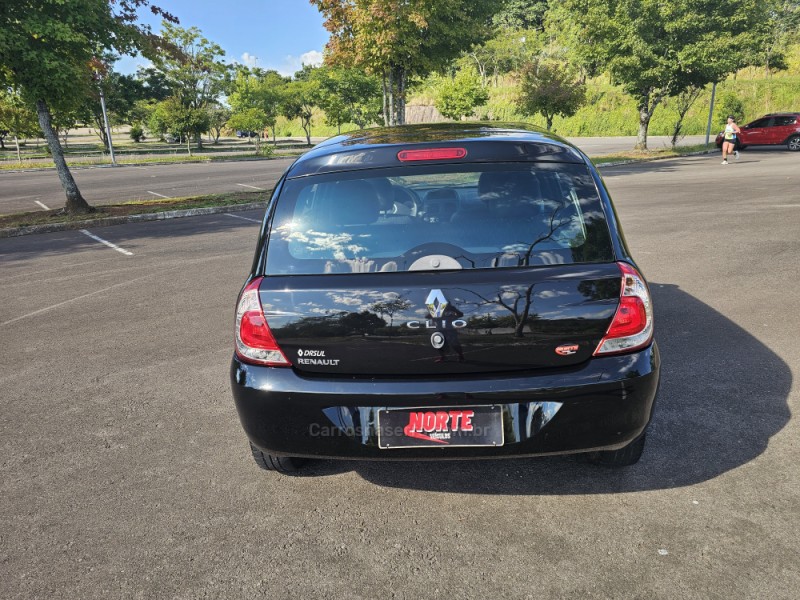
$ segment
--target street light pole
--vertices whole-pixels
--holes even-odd
[[[117,166],[115,158],[111,136],[111,131],[108,120],[103,90],[102,87],[102,78],[98,76],[98,84],[101,106],[110,154],[112,166]]]

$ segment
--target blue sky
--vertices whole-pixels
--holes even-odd
[[[220,45],[225,51],[225,62],[236,62],[267,69],[274,69],[288,76],[301,68],[302,63],[317,64],[329,35],[324,28],[322,15],[306,0],[174,0],[153,0],[154,4],[179,18],[182,28],[198,27],[206,38]],[[134,73],[138,65],[148,63],[143,57],[123,57],[114,68],[123,73]],[[155,32],[160,31],[160,20],[152,16],[148,10],[140,12],[141,22],[150,24]]]

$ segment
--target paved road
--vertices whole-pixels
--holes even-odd
[[[629,242],[652,284],[664,367],[661,392],[642,462],[624,471],[597,469],[570,457],[480,462],[436,463],[317,462],[304,477],[286,478],[260,472],[252,462],[232,404],[227,382],[234,300],[251,260],[260,214],[253,212],[93,229],[92,233],[133,254],[127,256],[76,231],[0,240],[0,441],[0,596],[4,598],[581,598],[796,598],[800,583],[800,430],[791,413],[800,410],[800,394],[793,377],[800,369],[797,265],[800,260],[800,175],[796,155],[776,151],[747,155],[724,168],[717,157],[699,157],[605,170]]]
[[[82,193],[90,204],[99,205],[132,200],[160,200],[166,197],[180,197],[223,192],[269,190],[294,159],[278,159],[265,161],[242,161],[211,163],[192,163],[171,165],[129,166],[74,169],[73,174]],[[44,210],[37,202],[51,208],[61,207],[64,203],[64,194],[55,170],[41,170],[18,172],[0,172],[0,213],[6,213],[35,210]]]
[[[84,196],[90,204],[100,205],[132,200],[159,200],[165,197],[179,197],[210,193],[218,193],[272,188],[282,173],[295,159],[276,159],[265,161],[226,162],[202,164],[186,164],[108,167],[74,169],[73,174]],[[58,208],[64,205],[64,193],[54,169],[18,172],[0,171],[0,214],[25,211],[44,210],[43,205],[49,208]],[[613,138],[572,138],[574,142],[591,155],[600,155],[631,149],[635,143],[635,137]],[[651,137],[650,148],[659,148],[669,143],[666,137]],[[682,143],[701,143],[706,138],[699,136],[689,136]]]

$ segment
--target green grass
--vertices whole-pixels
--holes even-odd
[[[638,151],[631,151],[600,156],[591,159],[596,166],[623,161],[642,162],[656,159],[673,158],[714,149],[713,144],[701,144],[697,145],[683,146],[673,148],[668,148],[656,150],[650,150],[642,152]]]

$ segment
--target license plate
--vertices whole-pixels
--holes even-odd
[[[503,446],[504,436],[501,405],[489,406],[402,408],[380,409],[377,414],[378,445],[382,449],[433,447],[450,447]]]

